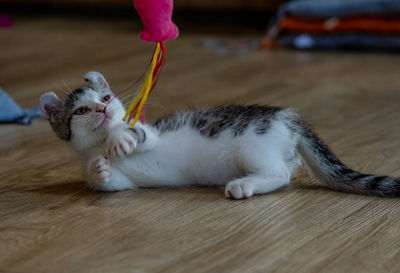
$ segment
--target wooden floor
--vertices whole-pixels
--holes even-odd
[[[30,126],[0,125],[0,272],[20,273],[41,272],[244,272],[400,272],[400,200],[347,194],[312,186],[311,179],[302,169],[291,186],[277,192],[241,201],[225,200],[222,190],[217,188],[153,189],[107,193],[92,192],[85,187],[77,156],[61,141],[54,136],[46,120],[38,119]],[[181,38],[167,43],[169,54],[167,64],[148,108],[148,115],[151,120],[162,114],[179,109],[227,103],[249,103],[272,104],[293,107],[314,125],[316,131],[349,166],[362,171],[400,176],[400,106],[400,55],[343,53],[259,52],[218,56],[211,51],[197,47],[198,40],[209,36],[181,28]],[[7,91],[24,107],[37,106],[39,95],[50,90],[60,94],[83,83],[82,75],[90,70],[100,71],[106,76],[115,91],[121,90],[138,77],[149,60],[153,45],[141,42],[137,37],[139,27],[130,22],[70,20],[53,18],[16,19],[14,28],[0,31],[0,86]],[[213,37],[224,38],[256,37],[255,33],[224,36],[213,33]]]

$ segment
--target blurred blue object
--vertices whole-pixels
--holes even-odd
[[[320,49],[337,50],[339,49],[362,50],[397,51],[400,49],[400,36],[385,36],[379,35],[357,34],[324,35],[296,34],[285,35],[278,39],[278,40],[282,46],[290,48],[305,49]]]
[[[294,0],[280,6],[277,16],[277,20],[288,14],[301,17],[313,18],[344,16],[349,16],[358,14],[367,15],[375,15],[380,14],[384,15],[389,14],[400,14],[400,0]]]
[[[42,114],[39,107],[34,107],[30,109],[22,109],[5,91],[0,88],[0,123],[16,123],[20,124],[29,125],[33,118],[42,116]]]

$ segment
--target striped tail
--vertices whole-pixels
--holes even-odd
[[[387,176],[379,176],[360,173],[349,168],[342,163],[322,140],[310,129],[308,125],[301,121],[295,119],[294,124],[295,130],[300,133],[299,152],[306,164],[319,181],[323,183],[330,188],[341,191],[363,194],[374,195],[385,197],[400,197],[400,178],[395,178]]]

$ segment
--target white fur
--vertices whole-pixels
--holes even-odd
[[[300,163],[296,150],[296,142],[286,126],[281,121],[273,121],[268,132],[263,135],[256,135],[250,128],[244,135],[234,138],[228,129],[215,139],[207,138],[191,127],[183,127],[175,131],[167,132],[160,137],[151,126],[139,124],[135,125],[145,130],[147,139],[141,146],[127,128],[127,124],[123,123],[120,118],[124,111],[121,105],[116,108],[110,108],[114,113],[113,120],[106,128],[102,128],[100,135],[92,134],[86,130],[91,122],[74,121],[72,125],[73,135],[71,143],[76,150],[80,151],[85,162],[84,167],[85,177],[92,188],[108,191],[131,189],[138,187],[182,186],[187,185],[210,185],[225,186],[225,196],[238,199],[251,197],[255,194],[263,194],[274,190],[288,183],[294,170]],[[82,102],[89,104],[89,100],[97,101],[89,91],[88,97],[82,98]]]
[[[92,72],[87,74],[87,78],[92,85],[92,90],[88,90],[80,99],[76,107],[83,105],[91,109],[86,115],[73,115],[71,121],[71,129],[72,133],[70,145],[82,155],[84,175],[89,186],[95,189],[109,191],[132,189],[139,187],[150,187],[202,185],[225,186],[225,195],[236,199],[247,198],[257,194],[262,194],[273,191],[290,182],[291,175],[300,162],[296,147],[298,139],[293,135],[284,123],[278,119],[272,120],[269,130],[264,135],[254,134],[254,128],[249,128],[243,135],[234,137],[229,130],[224,131],[216,138],[207,138],[191,127],[186,125],[175,131],[167,132],[161,135],[151,126],[138,123],[134,127],[143,129],[147,135],[145,143],[139,143],[122,118],[125,112],[124,108],[118,99],[113,99],[107,107],[106,113],[96,112],[96,107],[102,107],[102,97],[111,92],[104,78]],[[103,123],[106,116],[110,119]]]
[[[146,132],[147,138],[151,138],[152,145],[151,149],[139,151],[138,149],[132,154],[120,153],[108,154],[110,159],[103,163],[111,165],[111,172],[117,171],[121,174],[103,185],[99,185],[99,189],[106,190],[110,188],[117,190],[129,189],[137,187],[151,187],[197,185],[208,185],[225,186],[225,196],[239,199],[269,192],[289,183],[293,171],[301,163],[296,154],[295,144],[291,139],[287,128],[278,121],[274,121],[269,133],[259,136],[250,131],[242,136],[234,138],[228,130],[216,139],[211,139],[200,135],[195,129],[184,127],[176,131],[167,133],[159,137],[150,126],[140,125]],[[121,138],[115,130],[106,143],[112,142],[117,143]],[[120,134],[125,135],[127,130],[121,130]],[[126,180],[132,181],[127,185]]]

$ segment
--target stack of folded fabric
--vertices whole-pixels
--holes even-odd
[[[351,49],[358,50],[362,49],[371,50],[400,51],[400,0],[296,0],[287,3],[279,8],[277,16],[273,21],[263,42],[263,48],[280,47],[288,47],[302,49]]]

